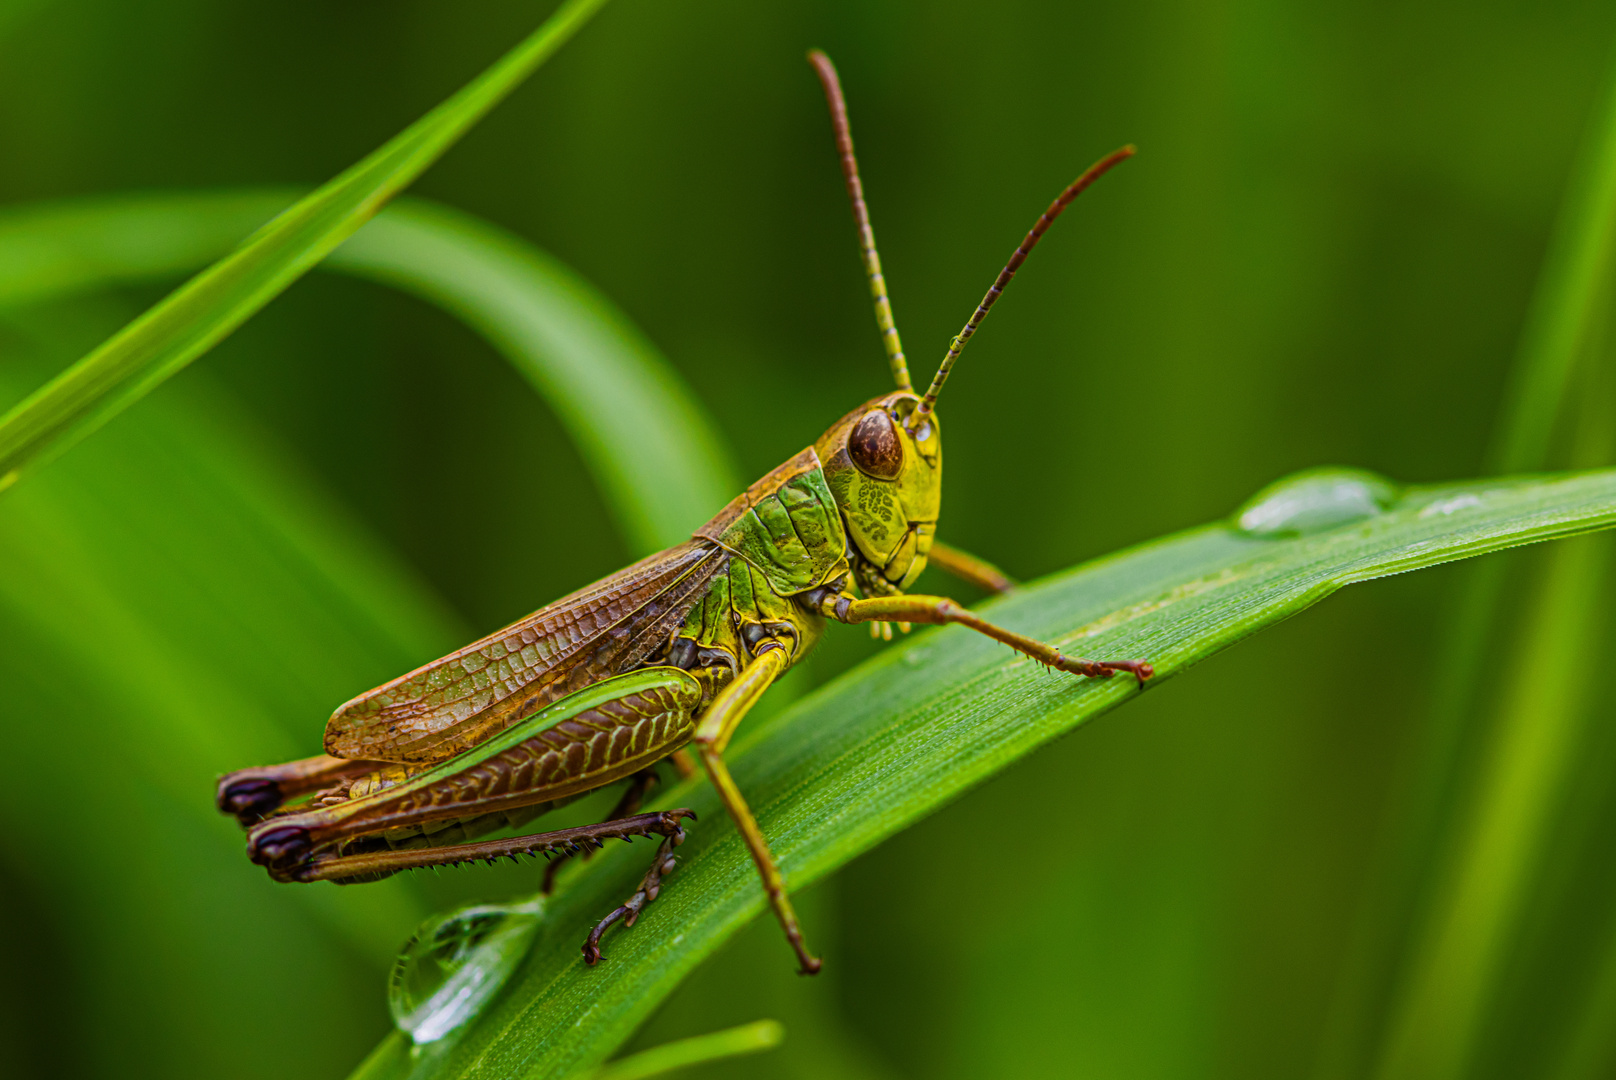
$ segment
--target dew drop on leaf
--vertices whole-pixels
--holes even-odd
[[[388,986],[388,1005],[396,1025],[418,1045],[440,1040],[478,1014],[499,991],[528,950],[543,911],[542,897],[518,904],[477,904],[428,918],[404,946],[393,967]]]
[[[1378,474],[1362,470],[1339,468],[1323,468],[1301,472],[1277,481],[1256,494],[1236,514],[1236,524],[1240,531],[1251,536],[1267,538],[1308,535],[1373,517],[1387,510],[1399,496],[1398,486]]]

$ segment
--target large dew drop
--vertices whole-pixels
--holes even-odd
[[[526,903],[506,905],[486,904],[468,906],[428,919],[406,943],[391,972],[388,991],[389,1007],[397,1027],[419,1045],[439,1040],[471,1019],[497,994],[526,953],[542,914],[544,900],[537,898]]]
[[[1236,523],[1241,531],[1252,536],[1267,538],[1308,535],[1373,517],[1387,510],[1399,496],[1399,488],[1384,477],[1362,470],[1338,468],[1321,468],[1298,473],[1280,480],[1259,492],[1237,512]]]

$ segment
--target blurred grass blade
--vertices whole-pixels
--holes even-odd
[[[1430,980],[1457,964],[1473,964],[1472,977],[1493,969],[1498,956],[1460,958],[1458,941],[1441,928],[1457,911],[1419,912],[1435,898],[1440,867],[1453,858],[1455,846],[1468,845],[1472,855],[1499,855],[1503,837],[1462,839],[1460,761],[1482,729],[1475,721],[1489,702],[1486,658],[1499,643],[1498,617],[1511,564],[1508,560],[1489,560],[1470,569],[1453,611],[1436,671],[1431,713],[1387,820],[1397,823],[1371,879],[1371,891],[1315,1074],[1316,1080],[1346,1080],[1378,1067],[1388,1076],[1404,1075],[1417,1041],[1428,1055],[1445,1039],[1442,1067],[1424,1056],[1422,1068],[1438,1068],[1438,1075],[1456,1075],[1485,994],[1475,985],[1440,993]],[[1550,244],[1502,403],[1489,466],[1502,473],[1545,469],[1558,422],[1600,342],[1611,302],[1616,255],[1616,71],[1614,66],[1603,98],[1596,108]],[[1527,636],[1520,650],[1551,655],[1556,666],[1597,647],[1584,632],[1598,599],[1586,591],[1580,600],[1566,593],[1594,588],[1566,577],[1566,567],[1590,557],[1570,544],[1554,554],[1528,623],[1560,646]],[[1470,909],[1468,948],[1498,949],[1524,866],[1518,866],[1512,885],[1503,867],[1457,871],[1450,866],[1449,890],[1460,880],[1485,877],[1497,887],[1487,904],[1489,928],[1479,926],[1480,908]],[[1518,773],[1507,779],[1493,749],[1495,771],[1482,784],[1530,816],[1548,811],[1526,806],[1520,785],[1535,786],[1540,798],[1550,796],[1557,759],[1552,752],[1536,760],[1543,771],[1534,783]],[[1542,715],[1549,702],[1536,700],[1528,715],[1512,711],[1499,718],[1499,745],[1534,739],[1514,725],[1570,723],[1579,699],[1568,683],[1555,718]],[[1584,441],[1576,464],[1587,468],[1610,460]],[[1546,672],[1514,664],[1516,676],[1539,684]],[[1578,617],[1578,626],[1543,622],[1551,611]],[[1504,696],[1518,702],[1534,697],[1520,688]],[[1492,812],[1475,797],[1468,804],[1485,817]],[[1509,796],[1492,783],[1514,787]],[[1450,891],[1444,904],[1461,903]]]
[[[1053,738],[1138,694],[1130,679],[1088,682],[1058,676],[966,630],[918,633],[750,732],[736,746],[734,769],[794,889],[822,877]],[[1148,656],[1163,678],[1305,608],[1345,585],[1532,542],[1616,525],[1616,470],[1570,476],[1411,489],[1386,512],[1318,534],[1261,539],[1220,524],[1180,534],[1067,572],[984,606],[998,621],[1081,655]],[[637,848],[611,848],[572,875],[552,900],[531,956],[503,997],[421,1076],[564,1077],[606,1058],[691,969],[765,906],[750,860],[704,784],[687,784],[668,793],[662,805],[688,805],[701,814],[675,876],[633,930],[608,937],[608,964],[585,968],[577,949],[588,926],[627,895],[645,868]],[[413,1067],[401,1039],[392,1038],[365,1064],[365,1077],[407,1075]]]
[[[557,49],[605,2],[601,0],[566,0],[541,27],[478,77],[378,150],[276,217],[230,254],[196,276],[0,418],[0,491],[11,486],[29,469],[60,453],[216,344],[326,256],[422,172]]]
[[[579,276],[538,248],[480,219],[430,202],[406,198],[386,210],[330,255],[322,268],[376,280],[419,296],[461,319],[492,343],[543,396],[568,429],[631,546],[645,553],[679,541],[739,488],[737,475],[714,425],[669,364],[621,312]],[[178,275],[214,259],[294,197],[290,192],[246,190],[88,199],[10,208],[0,213],[0,306],[15,306]]]
[[[456,315],[494,344],[551,404],[592,470],[631,545],[645,554],[682,541],[741,487],[717,431],[680,378],[616,307],[560,263],[508,233],[441,205],[413,202],[396,208],[332,254],[332,269],[369,277],[419,295]]]
[[[1563,413],[1578,361],[1584,356],[1611,299],[1611,283],[1616,270],[1616,71],[1614,67],[1594,117],[1536,290],[1516,362],[1506,388],[1502,424],[1489,461],[1493,472],[1510,473],[1541,469],[1547,461],[1554,427]]]
[[[1548,468],[1552,433],[1569,400],[1575,374],[1596,342],[1611,299],[1611,285],[1616,268],[1616,68],[1613,64],[1603,99],[1592,120],[1538,283],[1501,407],[1500,427],[1489,455],[1489,472],[1504,474],[1541,471]],[[1439,801],[1445,793],[1459,728],[1476,707],[1483,661],[1503,590],[1506,563],[1499,561],[1479,567],[1459,604],[1437,676],[1430,769],[1428,801]]]
[[[1576,1007],[1578,1013],[1553,1058],[1553,1068],[1543,1074],[1551,1080],[1596,1080],[1610,1075],[1612,1063],[1616,1060],[1616,1026],[1612,1025],[1611,1018],[1616,1015],[1616,914],[1608,914],[1603,939],[1598,945],[1592,979]]]
[[[1530,892],[1541,887],[1556,836],[1573,827],[1560,816],[1566,807],[1581,804],[1583,813],[1597,812],[1598,803],[1578,798],[1579,764],[1591,744],[1590,726],[1606,719],[1592,709],[1592,681],[1610,647],[1604,619],[1611,593],[1610,571],[1616,548],[1608,535],[1580,538],[1549,553],[1543,575],[1533,586],[1501,680],[1489,688],[1501,704],[1472,783],[1431,866],[1438,887],[1415,944],[1378,1073],[1389,1080],[1442,1080],[1467,1075],[1482,1046],[1487,1018],[1500,999],[1507,952],[1521,937]],[[1609,462],[1616,453],[1616,364],[1603,325],[1616,297],[1606,285],[1606,311],[1589,312],[1583,335],[1607,347],[1581,359],[1582,410],[1576,426],[1573,456],[1576,463]],[[1616,205],[1616,176],[1609,196]]]
[[[728,1029],[673,1042],[647,1050],[579,1075],[578,1080],[641,1080],[690,1066],[761,1052],[778,1046],[784,1038],[784,1029],[777,1021],[763,1020]]]
[[[46,0],[0,0],[0,40],[8,35],[29,16],[44,7]]]
[[[1604,643],[1598,631],[1608,587],[1608,568],[1616,547],[1602,535],[1571,540],[1551,554],[1547,573],[1523,625],[1522,644],[1501,689],[1503,706],[1466,813],[1460,818],[1437,903],[1412,958],[1412,970],[1391,1026],[1377,1075],[1388,1078],[1436,1080],[1467,1075],[1482,1036],[1481,1025],[1497,992],[1506,950],[1515,940],[1529,889],[1541,879],[1543,855],[1582,743],[1590,680],[1598,668]]]
[[[1509,645],[1508,684],[1499,695],[1485,667],[1490,650],[1503,650],[1498,621],[1509,564],[1495,560],[1473,568],[1459,597],[1438,667],[1432,711],[1391,819],[1399,830],[1384,857],[1322,1059],[1319,1080],[1354,1077],[1372,1069],[1384,1077],[1453,1077],[1464,1074],[1524,893],[1540,854],[1585,711],[1581,670],[1601,648],[1595,628],[1605,539],[1551,552],[1547,575],[1535,585],[1520,642]],[[1609,313],[1616,256],[1616,72],[1615,68],[1589,127],[1522,336],[1490,460],[1500,470],[1542,470],[1577,379],[1587,386]],[[1611,461],[1583,432],[1574,464],[1586,467]],[[1560,678],[1558,695],[1537,694],[1550,672],[1517,660],[1524,653],[1551,664]],[[1506,703],[1490,733],[1480,722],[1495,699]],[[1481,773],[1461,774],[1461,760],[1477,763]],[[1509,764],[1501,754],[1531,753]]]
[[[241,863],[241,831],[211,806],[211,782],[229,768],[306,754],[318,747],[318,721],[338,699],[465,641],[468,632],[398,559],[312,484],[202,380],[187,380],[0,503],[0,680],[6,685],[0,818],[8,862],[29,867],[28,888],[72,931],[48,960],[63,970],[86,970],[106,992],[82,996],[75,1005],[93,1072],[126,1075],[138,1044],[140,1075],[208,1074],[253,1077],[339,1070],[363,1051],[360,1033],[375,1020],[376,989],[400,941],[425,913],[420,880],[389,884],[367,897],[354,890],[310,890],[293,900]],[[3,321],[0,401],[15,400],[34,380],[129,318],[130,306],[96,301]],[[262,1044],[262,1016],[274,1015],[301,1032],[294,1045],[260,1047],[243,1063],[238,1047]],[[49,1000],[50,972],[20,971]]]

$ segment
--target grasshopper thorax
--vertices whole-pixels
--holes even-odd
[[[940,501],[941,465],[940,430],[935,412],[914,417],[921,398],[911,391],[898,391],[866,402],[833,425],[814,445],[847,530],[850,556],[857,581],[868,595],[887,595],[907,589],[924,569],[936,530]]]

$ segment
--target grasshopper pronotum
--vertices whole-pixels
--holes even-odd
[[[632,898],[600,920],[582,947],[589,964],[598,961],[600,935],[619,918],[631,924],[671,870],[690,810],[636,813],[661,759],[692,772],[691,745],[748,846],[771,904],[805,973],[817,972],[765,839],[725,764],[724,751],[734,731],[769,685],[813,647],[828,621],[866,624],[890,638],[890,625],[961,623],[1061,671],[1103,679],[1125,670],[1142,682],[1153,673],[1147,661],[1087,661],[989,623],[945,597],[904,593],[929,562],[992,591],[1012,586],[993,566],[934,540],[940,500],[941,440],[935,405],[953,364],[1031,249],[1074,197],[1134,150],[1125,146],[1089,168],[1040,216],[958,335],[923,396],[911,384],[865,205],[838,77],[828,57],[809,53],[825,91],[875,309],[896,390],[857,406],[808,447],[749,487],[683,544],[649,557],[468,646],[355,698],[336,710],[325,729],[325,756],[227,775],[218,786],[218,805],[248,827],[248,854],[278,881],[368,881],[404,869],[526,853],[569,854],[599,846],[608,837],[661,836],[654,863]],[[628,789],[607,822],[490,842],[475,837],[526,821],[590,790],[625,781]]]

